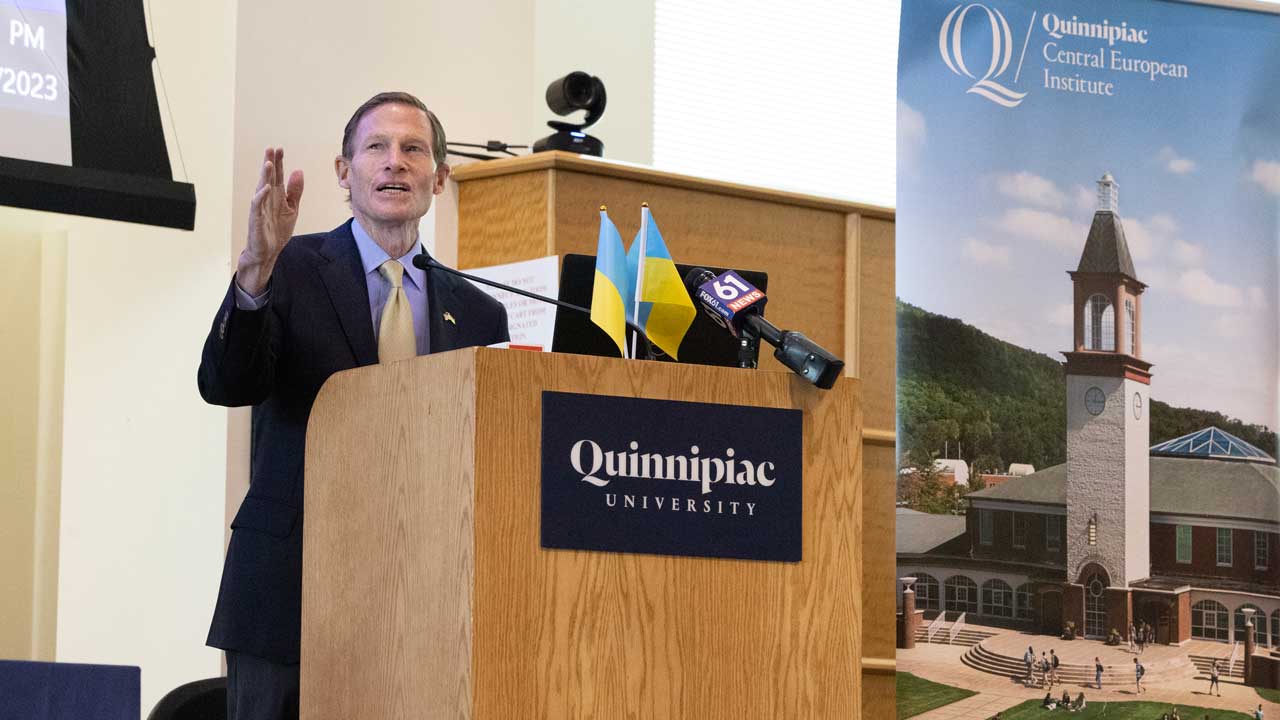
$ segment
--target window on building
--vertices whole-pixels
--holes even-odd
[[[1018,619],[1033,620],[1032,596],[1029,584],[1023,583],[1016,588],[1015,593],[1015,614]]]
[[[1062,517],[1055,515],[1046,515],[1045,532],[1045,549],[1049,552],[1060,552],[1061,548],[1062,524]]]
[[[1014,596],[1011,587],[1001,579],[992,579],[985,582],[982,587],[982,613],[989,616],[1012,618],[1014,607]]]
[[[1272,612],[1270,620],[1270,640],[1272,648],[1280,648],[1280,608]]]
[[[979,510],[979,541],[981,545],[992,545],[994,533],[993,530],[993,513],[989,510]]]
[[[1107,586],[1101,575],[1093,574],[1085,584],[1085,624],[1084,633],[1086,637],[1102,637],[1107,633],[1106,620],[1107,611],[1105,597],[1105,590]]]
[[[1246,615],[1243,611],[1248,608],[1254,610],[1252,617],[1254,628],[1254,640],[1257,645],[1262,646],[1267,644],[1267,615],[1256,605],[1246,603],[1236,609],[1234,615],[1234,640],[1243,643],[1246,638],[1245,626],[1246,622]]]
[[[1126,335],[1128,342],[1128,346],[1125,350],[1131,355],[1136,355],[1136,334],[1135,311],[1135,305],[1132,298],[1125,298],[1126,322]]]
[[[1175,526],[1176,542],[1176,563],[1192,563],[1192,530],[1191,526],[1179,525]]]
[[[1229,638],[1228,612],[1226,607],[1214,600],[1203,600],[1193,605],[1191,614],[1192,636],[1196,638],[1226,642]]]
[[[1084,320],[1085,348],[1091,350],[1114,351],[1115,347],[1114,308],[1106,297],[1101,294],[1095,294],[1090,297],[1086,303]]]
[[[1217,528],[1216,537],[1216,561],[1218,566],[1230,566],[1233,564],[1232,541],[1232,531],[1228,528]]]
[[[916,608],[927,610],[941,610],[941,605],[939,591],[939,583],[937,579],[927,573],[916,573],[917,581],[915,585],[916,597]]]
[[[1269,565],[1269,546],[1268,542],[1269,538],[1267,533],[1254,531],[1255,559],[1255,569],[1267,569]]]
[[[1030,518],[1025,514],[1015,513],[1013,515],[1013,532],[1012,543],[1014,548],[1027,548],[1028,527]]]
[[[950,611],[978,614],[978,589],[976,584],[966,576],[952,576],[945,581],[945,610]]]

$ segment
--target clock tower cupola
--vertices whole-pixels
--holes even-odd
[[[1149,576],[1149,420],[1151,364],[1142,359],[1142,295],[1147,286],[1138,279],[1119,215],[1119,185],[1108,172],[1098,182],[1098,204],[1077,269],[1069,272],[1073,287],[1073,348],[1064,352],[1067,396],[1067,591],[1064,595],[1064,616],[1076,619],[1086,636],[1103,636],[1120,616],[1129,615],[1128,587]]]

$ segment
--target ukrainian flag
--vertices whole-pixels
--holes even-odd
[[[673,358],[678,359],[677,351],[696,314],[694,306],[649,209],[643,207],[641,228],[627,256],[627,275],[639,289],[634,298],[638,305],[634,322],[643,329],[652,342]],[[643,252],[644,263],[639,262]]]
[[[600,226],[590,316],[592,322],[606,332],[618,346],[621,357],[626,357],[625,299],[632,295],[627,270],[627,258],[620,235],[602,205],[600,213]]]

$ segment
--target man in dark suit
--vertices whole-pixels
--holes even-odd
[[[235,720],[297,717],[301,592],[303,465],[306,425],[312,405],[323,382],[336,371],[456,348],[507,341],[508,334],[504,307],[465,281],[444,273],[427,274],[410,262],[419,249],[418,225],[448,177],[443,130],[433,113],[408,93],[384,93],[371,98],[355,112],[344,131],[342,153],[334,160],[339,185],[349,191],[353,218],[331,232],[292,237],[303,187],[301,170],[284,179],[282,149],[267,149],[250,211],[248,241],[205,344],[197,379],[205,401],[228,406],[254,405],[250,488],[232,524],[233,529],[208,643],[228,652],[228,715]]]

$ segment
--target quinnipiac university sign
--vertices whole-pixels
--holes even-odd
[[[798,410],[641,399],[544,391],[542,397],[541,545],[553,548],[799,562],[802,556],[802,415]]]

